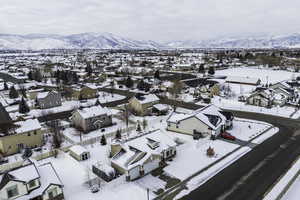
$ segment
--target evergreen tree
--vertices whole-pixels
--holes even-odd
[[[144,131],[145,131],[146,127],[147,129],[148,124],[147,120],[144,118],[142,123]]]
[[[29,80],[33,80],[33,72],[30,70],[28,74],[28,78]]]
[[[10,89],[9,94],[9,98],[14,99],[19,97],[19,95],[17,91],[13,85]]]
[[[133,87],[134,84],[130,76],[128,76],[128,78],[126,80],[125,84],[127,88],[129,88]]]
[[[119,128],[116,132],[116,136],[115,134],[116,139],[121,139],[122,135],[121,137],[121,130]]]
[[[95,103],[95,106],[98,106],[102,104],[100,102],[98,98]]]
[[[100,145],[104,145],[103,146],[107,144],[107,143],[106,139],[104,135],[102,135],[100,143],[102,144]]]
[[[41,73],[38,69],[36,72],[35,70],[34,76],[34,80],[39,81],[37,82],[41,82],[43,78]]]
[[[142,131],[140,123],[138,122],[136,131],[139,132],[141,132]]]
[[[215,74],[215,70],[214,67],[210,66],[208,72],[209,75],[214,75]]]
[[[8,90],[8,86],[6,82],[4,82],[3,87],[4,85],[4,90]]]
[[[156,70],[154,76],[154,78],[159,79],[160,79],[160,74],[159,70]]]
[[[23,97],[22,98],[19,104],[19,113],[20,113],[24,114],[29,112],[30,110],[26,102]]]
[[[198,69],[199,73],[205,74],[205,71],[204,64],[201,64],[199,67],[199,71]]]

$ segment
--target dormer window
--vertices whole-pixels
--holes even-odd
[[[33,180],[28,183],[29,188],[32,188],[36,186],[36,184],[35,180]]]
[[[17,185],[13,185],[15,186],[12,186],[8,188],[7,189],[7,196],[9,199],[19,195],[19,193]]]
[[[148,140],[147,144],[151,149],[155,149],[159,147],[159,142],[152,140],[148,138],[146,139]]]

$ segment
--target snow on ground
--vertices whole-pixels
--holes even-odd
[[[281,199],[284,200],[298,200],[300,195],[300,189],[299,191],[300,185],[300,178],[299,174],[300,170],[300,159],[298,159],[295,163],[281,179],[276,184],[271,190],[265,197],[264,200],[273,200],[277,199],[278,196],[287,189],[288,189],[286,192]],[[298,173],[298,176],[289,188],[288,188],[288,184]]]
[[[189,181],[187,183],[187,187],[188,189],[181,191],[175,198],[175,199],[179,199],[188,194],[206,182],[211,178],[217,174],[225,168],[230,165],[243,156],[251,150],[249,147],[242,147],[235,152],[230,155],[221,161],[217,163],[211,167],[193,178]]]
[[[271,137],[277,133],[278,133],[279,129],[280,128],[274,127],[270,129],[270,130],[263,134],[259,136],[250,142],[257,144],[260,144],[267,139]]]
[[[272,83],[280,82],[281,81],[291,79],[294,75],[295,77],[300,75],[300,73],[296,73],[283,70],[274,70],[265,68],[251,67],[239,67],[237,68],[231,68],[223,70],[218,70],[216,71],[216,75],[234,76],[245,77],[253,78],[257,78],[261,79],[262,83],[262,84],[266,84],[267,82]]]
[[[165,172],[170,175],[183,180],[209,165],[218,160],[235,149],[239,147],[239,145],[234,144],[226,142],[219,140],[211,140],[208,138],[204,138],[194,142],[188,142],[182,145],[177,147],[177,153],[175,158],[170,162],[168,166],[164,168]],[[209,147],[214,148],[216,155],[213,157],[209,157],[206,155],[206,151]]]
[[[105,103],[114,101],[121,100],[127,97],[117,94],[113,94],[115,93],[111,94],[106,92],[98,92],[99,96],[98,98],[100,102],[101,103]]]
[[[139,200],[147,198],[147,191],[134,182],[126,182],[125,177],[123,176],[119,177],[108,184],[103,182],[101,184],[99,193],[91,193],[89,189],[86,184],[84,184],[87,180],[87,168],[83,162],[83,164],[77,161],[67,154],[60,152],[57,158],[51,158],[43,160],[37,163],[40,164],[48,162],[52,162],[53,165],[62,181],[64,185],[64,193],[66,199],[77,200],[91,200],[100,199],[119,200],[120,198],[124,200]]]
[[[147,188],[151,191],[157,191],[162,188],[165,188],[166,184],[167,183],[157,177],[155,177],[150,174],[147,175],[133,182],[137,184],[146,190]]]
[[[245,105],[245,103],[236,101],[234,100],[221,98],[221,97],[216,96],[212,99],[212,103],[217,106],[224,109],[237,110],[245,111],[250,112],[261,113],[266,114],[283,117],[296,119],[300,117],[300,110],[295,110],[295,108],[286,106],[282,107],[277,107],[267,108],[250,105]]]
[[[86,134],[82,134],[82,141],[83,141],[94,138],[98,138],[104,134],[105,135],[110,134],[117,131],[118,129],[122,129],[126,127],[125,123],[119,119],[113,118],[113,121],[114,125],[107,127],[95,130],[90,132]],[[63,132],[64,136],[69,138],[70,139],[74,142],[80,142],[80,132],[76,129],[71,127],[66,129]]]
[[[238,139],[246,141],[248,141],[265,131],[267,129],[271,127],[271,125],[266,123],[252,120],[241,119],[235,118],[234,122],[233,120],[233,124],[234,124],[232,129],[227,131],[229,133],[234,136]]]

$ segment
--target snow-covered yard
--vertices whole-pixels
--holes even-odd
[[[297,110],[293,107],[286,106],[282,107],[277,107],[267,108],[250,105],[245,105],[245,103],[230,99],[225,99],[217,96],[212,99],[212,103],[217,106],[224,109],[237,110],[245,111],[250,112],[261,113],[266,114],[283,117],[297,119],[300,117],[300,110],[297,109]]]
[[[252,67],[240,67],[238,68],[231,68],[223,70],[218,70],[216,71],[216,75],[235,76],[244,77],[255,78],[259,78],[262,82],[262,84],[266,84],[267,82],[272,83],[280,82],[281,81],[290,79],[294,76],[299,76],[300,74],[300,73],[296,73],[283,70],[274,70],[266,68]]]
[[[227,131],[229,133],[234,136],[238,139],[246,141],[248,141],[252,139],[266,130],[271,127],[271,125],[266,123],[252,120],[240,119],[235,119],[233,123],[234,125],[232,129]]]

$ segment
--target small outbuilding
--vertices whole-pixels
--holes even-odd
[[[86,149],[83,147],[79,145],[75,145],[73,146],[69,149],[70,155],[76,159],[76,160],[81,161],[86,160],[90,158],[90,152]]]
[[[107,182],[111,181],[112,180],[116,177],[116,172],[114,168],[106,164],[101,163],[97,162],[99,163],[96,163],[92,165],[92,169],[93,173]]]

